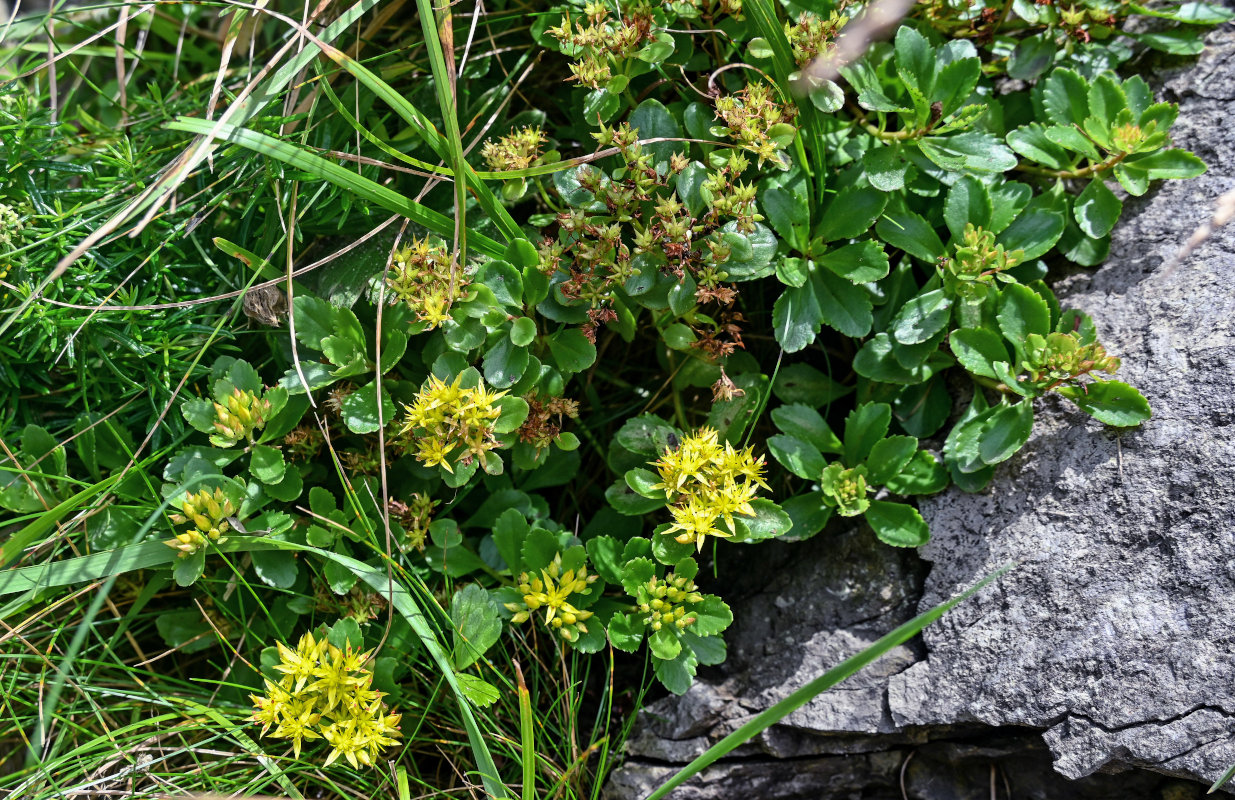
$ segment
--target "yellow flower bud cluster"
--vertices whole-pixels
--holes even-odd
[[[839,515],[848,517],[860,515],[869,508],[870,502],[867,496],[870,488],[867,483],[864,466],[846,469],[838,462],[832,462],[825,467],[820,480],[820,487],[826,505],[837,508]]]
[[[939,269],[946,291],[951,295],[973,303],[980,303],[987,295],[988,287],[1004,272],[1022,262],[1024,250],[1005,251],[1004,246],[996,243],[996,235],[992,232],[967,222],[960,241],[956,246],[954,257],[943,260]]]
[[[539,126],[526,126],[521,129],[505,136],[499,137],[496,141],[490,140],[483,145],[481,154],[490,169],[496,171],[521,170],[534,165],[541,155],[540,148],[548,140]]]
[[[410,449],[415,447],[415,457],[427,466],[441,465],[446,471],[454,473],[452,463],[470,464],[473,458],[479,459],[481,466],[485,467],[487,453],[499,444],[493,432],[494,423],[502,413],[497,401],[507,393],[487,390],[482,381],[475,389],[461,387],[461,374],[449,385],[431,374],[427,386],[418,392],[412,404],[406,405],[400,433]]]
[[[343,757],[354,767],[371,766],[383,748],[396,744],[401,734],[399,726],[401,715],[389,713],[381,692],[372,689],[372,671],[367,665],[372,652],[354,652],[350,646],[343,650],[307,632],[294,650],[279,642],[280,663],[273,668],[283,676],[276,682],[266,679],[266,695],[250,695],[256,708],[249,719],[262,725],[261,735],[291,740],[295,756],[299,758],[304,740],[322,739],[332,747],[325,766]]]
[[[689,606],[701,602],[704,598],[698,591],[694,581],[670,572],[664,579],[658,579],[654,576],[648,581],[638,587],[638,607],[644,616],[645,623],[652,632],[660,631],[663,627],[670,626],[678,630],[684,630],[696,621],[695,617],[689,615]]]
[[[208,540],[218,543],[226,541],[225,535],[230,528],[226,518],[235,514],[237,510],[221,488],[215,488],[213,492],[206,490],[186,495],[181,504],[181,513],[171,514],[171,520],[178,525],[188,523],[193,526],[189,531],[176,534],[174,539],[167,540],[166,544],[180,551],[179,557],[188,557],[205,545]]]
[[[589,575],[583,567],[576,570],[562,570],[562,553],[558,553],[550,564],[540,572],[539,576],[521,573],[518,588],[523,596],[521,602],[505,604],[506,609],[515,613],[511,621],[517,624],[527,621],[537,610],[545,609],[545,623],[563,638],[572,642],[576,641],[581,633],[589,632],[584,622],[594,614],[590,611],[577,609],[569,600],[571,595],[584,593],[597,579],[597,575]]]
[[[230,447],[243,440],[251,440],[254,432],[264,427],[272,407],[270,401],[264,398],[259,398],[254,392],[233,388],[232,392],[224,397],[223,402],[213,401],[216,418],[213,424],[215,432],[210,439],[219,446]]]
[[[780,163],[779,151],[792,141],[797,129],[792,123],[797,113],[797,107],[791,103],[778,103],[770,86],[756,81],[737,93],[718,97],[715,102],[716,116],[724,122],[723,134],[739,142],[744,149],[756,154],[760,168],[767,162]]]
[[[393,252],[391,269],[386,278],[387,286],[394,295],[416,313],[418,321],[427,323],[430,329],[438,327],[450,319],[450,310],[456,297],[469,282],[457,269],[452,283],[452,256],[444,245],[414,238],[411,243]]]
[[[674,504],[669,507],[674,521],[667,532],[679,531],[674,538],[680,543],[695,543],[700,551],[706,536],[728,537],[733,535],[735,514],[756,516],[750,501],[756,497],[759,487],[771,489],[763,479],[764,459],[753,455],[753,448],[737,449],[730,444],[719,445],[717,430],[704,426],[693,434],[684,438],[677,447],[669,449],[654,464],[662,480],[650,488],[664,490],[668,499]],[[716,524],[722,517],[729,530],[718,528]]]
[[[20,214],[9,204],[0,203],[0,244],[9,250],[16,247],[25,224]]]
[[[1100,343],[1081,344],[1076,334],[1053,332],[1044,337],[1037,334],[1028,334],[1025,345],[1026,360],[1023,364],[1032,382],[1049,385],[1047,389],[1095,371],[1101,371],[1112,375],[1119,369],[1121,362],[1119,358],[1109,355]]]

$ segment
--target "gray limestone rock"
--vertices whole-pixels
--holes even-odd
[[[730,578],[737,614],[728,664],[709,672],[681,699],[669,698],[650,706],[608,791],[610,798],[639,798],[684,763],[753,715],[922,609],[933,606],[1010,560],[1020,565],[926,631],[925,635],[794,714],[674,795],[684,800],[720,797],[786,798],[1195,798],[1235,760],[1235,434],[1235,225],[1220,230],[1176,266],[1178,248],[1213,214],[1213,200],[1235,187],[1235,138],[1229,131],[1235,91],[1235,31],[1213,32],[1200,63],[1166,80],[1162,93],[1182,104],[1175,143],[1196,152],[1210,165],[1207,176],[1162,184],[1144,198],[1129,198],[1104,268],[1074,275],[1058,287],[1062,303],[1091,313],[1110,352],[1125,357],[1121,378],[1139,387],[1154,407],[1154,418],[1137,430],[1107,429],[1063,401],[1040,400],[1034,436],[1023,451],[1002,467],[989,490],[971,495],[953,490],[922,503],[934,539],[917,556],[879,546],[861,530],[795,545],[776,545]]]

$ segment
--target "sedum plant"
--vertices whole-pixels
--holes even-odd
[[[1232,14],[1205,1],[1152,8],[1087,0],[1070,5],[940,0],[918,3],[890,38],[855,53],[845,26],[866,12],[865,3],[676,0],[664,3],[567,0],[534,4],[530,23],[497,13],[483,23],[517,44],[452,59],[451,91],[437,96],[446,56],[400,46],[398,63],[379,55],[303,61],[321,107],[283,118],[259,91],[251,115],[175,120],[170,132],[227,137],[214,156],[230,165],[245,148],[262,153],[265,171],[219,202],[210,246],[265,280],[286,279],[287,319],[268,313],[193,367],[140,488],[120,476],[136,438],[129,432],[89,433],[98,416],[77,417],[74,455],[43,427],[26,426],[3,479],[0,506],[18,513],[40,512],[83,475],[110,481],[169,538],[159,555],[179,586],[228,584],[234,570],[263,602],[270,634],[300,645],[266,653],[270,677],[248,676],[262,730],[301,753],[321,744],[328,765],[372,766],[398,738],[399,719],[382,700],[413,679],[405,663],[369,664],[396,596],[465,710],[499,701],[498,655],[508,646],[573,663],[609,648],[645,656],[668,691],[687,692],[699,665],[719,664],[732,614],[712,576],[718,561],[756,558],[761,540],[795,541],[858,525],[887,546],[917,547],[930,537],[913,498],[948,488],[980,492],[1031,437],[1037,399],[1054,392],[1100,424],[1128,428],[1152,419],[1146,398],[1115,376],[1127,354],[1101,344],[1100,321],[1058,302],[1050,278],[1104,261],[1126,195],[1143,195],[1156,180],[1195,178],[1205,165],[1170,141],[1177,107],[1155,100],[1148,82],[1118,71],[1145,49],[1193,52],[1201,29]],[[312,213],[290,214],[295,231],[261,223],[290,185],[312,185]],[[36,224],[4,184],[4,224],[11,244],[31,239]],[[349,239],[348,259],[297,272],[308,249]],[[113,549],[140,525],[108,510],[97,550]],[[162,626],[173,648],[207,633],[209,619]],[[345,617],[354,636],[315,638],[320,614]],[[472,42],[447,17],[426,23],[444,41]],[[544,72],[512,70],[507,54],[532,50]],[[372,232],[393,212],[408,230],[384,240]],[[1144,15],[1165,19],[1162,32],[1121,26]],[[291,277],[255,253],[287,258]],[[450,187],[413,185],[418,172]]]

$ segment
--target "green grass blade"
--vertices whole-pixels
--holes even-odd
[[[217,710],[190,700],[184,700],[184,704],[193,712],[208,717],[219,727],[227,730],[228,734],[248,752],[275,780],[288,797],[297,800],[304,800],[304,796],[292,783],[277,761],[266,756],[261,747],[238,726]]]
[[[150,541],[121,547],[88,555],[0,571],[0,596],[40,591],[44,589],[68,586],[107,578],[127,572],[172,564],[179,554],[161,541]],[[233,536],[216,548],[221,552],[232,552],[277,549],[278,545],[263,537],[249,537]],[[5,619],[8,607],[0,610],[0,619]]]
[[[485,791],[493,798],[506,798],[510,796],[500,777],[470,704],[457,681],[450,658],[429,621],[408,589],[390,580],[385,572],[348,557],[316,548],[261,536],[232,536],[216,549],[223,552],[249,552],[262,550],[285,549],[309,552],[340,564],[389,600],[418,635],[456,697]],[[0,596],[113,577],[124,572],[170,564],[176,560],[178,553],[161,541],[140,543],[86,556],[0,572]],[[6,618],[5,610],[0,609],[0,619]],[[144,526],[138,535],[144,535],[148,527]]]
[[[797,96],[792,87],[790,77],[797,69],[790,44],[784,33],[783,25],[777,17],[775,7],[770,0],[747,0],[743,7],[744,12],[755,22],[761,36],[768,42],[773,54],[773,71],[782,95],[786,98],[794,98],[799,109],[801,122],[801,134],[807,141],[811,164],[803,163],[802,167],[812,169],[815,194],[810,198],[812,220],[824,194],[826,169],[826,153],[823,142],[823,127],[819,112],[808,97]],[[799,156],[808,155],[799,149]]]
[[[446,114],[448,135],[444,138],[419,110],[391,86],[361,64],[335,48],[326,48],[326,54],[392,108],[422,139],[439,156],[452,165],[447,176],[452,178],[462,172],[466,183],[465,187],[456,186],[456,202],[465,202],[467,188],[472,191],[488,217],[492,219],[507,240],[524,237],[519,227],[496,195],[463,158],[461,140],[456,161],[454,143],[450,136],[451,126],[458,135],[457,122],[453,113]],[[419,162],[416,166],[443,174],[439,168]],[[444,82],[439,78],[436,85],[442,88]],[[464,189],[461,199],[459,195],[460,187]]]
[[[1218,780],[1214,782],[1207,792],[1207,794],[1211,794],[1215,792],[1233,777],[1235,777],[1235,763],[1228,768]]]
[[[150,215],[177,191],[184,180],[214,152],[216,134],[203,132],[203,137],[189,145],[145,191],[99,226],[71,252],[59,261],[54,269],[43,278],[32,293],[0,322],[0,335],[21,318],[31,303],[78,258],[118,228],[141,214]],[[244,125],[277,99],[298,74],[320,55],[317,46],[306,46],[295,53],[249,93],[230,105],[219,118],[217,125]],[[349,29],[366,13],[379,4],[379,0],[359,0],[313,39],[318,42],[330,42]]]
[[[434,79],[434,87],[446,130],[445,137],[448,148],[447,160],[456,175],[464,175],[468,167],[463,151],[462,138],[458,125],[454,75],[451,67],[453,63],[453,49],[451,62],[447,64],[442,46],[442,38],[446,38],[453,48],[453,30],[451,20],[450,3],[435,9],[432,0],[416,0],[426,46]],[[456,239],[458,264],[466,264],[466,224],[465,215],[467,186],[465,182],[456,180],[453,185],[455,193]],[[452,272],[450,291],[454,290],[455,280]]]
[[[898,645],[906,641],[954,607],[977,592],[1011,568],[1010,564],[995,571],[961,594],[921,614],[890,632],[862,651],[847,659],[792,693],[787,697],[759,714],[711,747],[704,753],[687,765],[645,799],[659,800],[710,765],[788,715],[808,703],[818,695],[848,678]]]
[[[522,779],[522,800],[535,800],[535,762],[534,719],[529,692],[521,670],[516,662],[515,666],[518,683],[518,693],[520,716],[521,742]]]
[[[342,166],[288,143],[255,131],[194,118],[178,117],[166,126],[173,130],[214,136],[310,173],[375,204],[399,214],[447,238],[453,237],[455,223],[447,217]],[[501,257],[504,247],[496,241],[478,233],[471,233],[472,240],[477,250],[492,257]]]
[[[43,513],[37,519],[14,534],[0,546],[0,567],[13,562],[25,548],[51,531],[59,521],[69,512],[80,508],[93,497],[109,489],[120,479],[121,475],[118,473],[77,493]]]

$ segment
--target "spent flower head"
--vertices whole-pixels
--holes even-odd
[[[398,300],[406,304],[416,315],[418,321],[426,323],[430,329],[442,326],[450,317],[450,310],[460,291],[468,284],[468,280],[454,267],[452,255],[443,244],[432,242],[427,238],[413,240],[393,253],[391,267],[386,278],[387,287]]]
[[[735,515],[756,516],[750,502],[756,497],[759,487],[770,488],[763,478],[764,460],[762,456],[756,458],[751,447],[738,449],[727,443],[720,445],[717,430],[704,426],[681,440],[677,447],[668,449],[654,464],[662,480],[650,488],[663,490],[672,504],[670,510],[674,520],[668,530],[679,543],[695,543],[700,551],[706,536],[728,537],[734,534]],[[722,518],[728,530],[716,526]]]
[[[785,35],[791,45],[794,59],[798,67],[804,67],[819,56],[828,54],[836,47],[835,40],[850,18],[839,10],[833,10],[826,19],[810,12],[802,13],[797,23],[785,23],[784,28]]]
[[[776,99],[774,90],[767,83],[757,82],[734,94],[720,96],[715,101],[716,116],[725,123],[719,132],[734,139],[745,149],[756,154],[760,168],[768,161],[780,166],[788,166],[779,153],[793,141],[797,128],[792,124],[797,112],[797,107],[791,103],[781,103]]]
[[[547,138],[539,126],[530,125],[496,140],[489,140],[483,145],[481,154],[489,168],[494,171],[522,170],[532,166],[540,159],[542,145],[547,142]]]

